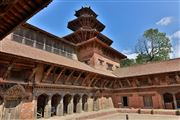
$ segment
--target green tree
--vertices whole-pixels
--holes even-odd
[[[172,46],[170,42],[170,39],[165,35],[167,34],[158,31],[158,29],[150,29],[145,31],[141,39],[139,39],[135,49],[138,54],[137,58],[136,59],[137,64],[145,63],[149,62],[154,61],[166,60],[169,59],[169,53],[171,52],[171,48]]]
[[[123,67],[127,67],[135,64],[135,60],[133,59],[124,59],[120,61],[120,66]]]

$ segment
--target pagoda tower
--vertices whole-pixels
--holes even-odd
[[[87,64],[93,67],[100,69],[109,70],[113,71],[114,69],[119,67],[119,60],[127,57],[109,46],[113,43],[113,41],[101,33],[104,29],[105,27],[106,26],[96,19],[98,15],[89,7],[82,7],[81,9],[75,12],[75,15],[77,18],[69,22],[68,23],[68,28],[72,30],[74,32],[64,37],[64,39],[75,44],[77,47],[77,52],[78,60]]]

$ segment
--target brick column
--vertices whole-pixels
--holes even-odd
[[[48,99],[47,103],[44,110],[44,117],[46,118],[50,118],[51,116],[51,97],[53,96],[49,96]]]
[[[79,103],[78,101],[76,109],[77,113],[81,113],[82,111],[82,96],[80,96]]]
[[[177,109],[177,103],[176,99],[175,94],[173,94],[173,98],[174,108]]]
[[[68,105],[67,110],[68,114],[72,114],[73,112],[73,97],[71,97],[71,99]]]
[[[61,96],[61,98],[57,107],[56,114],[58,116],[63,116],[64,110],[63,100],[63,96]]]

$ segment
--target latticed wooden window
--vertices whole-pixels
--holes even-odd
[[[112,72],[112,69],[113,65],[109,63],[107,63],[107,70],[111,70]]]
[[[151,108],[153,105],[152,100],[152,96],[143,96],[144,106],[145,107]]]

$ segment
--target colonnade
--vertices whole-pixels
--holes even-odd
[[[42,94],[37,97],[37,108],[36,112],[37,118],[42,118],[40,117],[48,118],[52,116],[61,116],[75,113],[88,112],[93,111],[97,111],[101,109],[111,108],[113,107],[112,100],[110,97],[103,97],[93,96],[89,96],[86,94],[81,95],[77,94],[71,95],[72,94],[67,94],[63,95],[55,94],[53,96],[49,96],[45,94]],[[103,105],[101,104],[102,102],[103,104]]]
[[[164,108],[167,109],[175,109],[180,108],[180,92],[176,93],[165,93],[163,94],[163,98]]]

